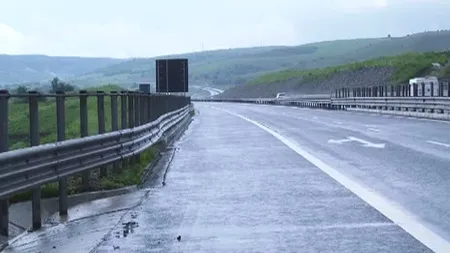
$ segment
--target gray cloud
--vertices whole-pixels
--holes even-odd
[[[446,17],[450,9],[450,0],[329,0],[316,1],[286,0],[230,0],[226,1],[196,0],[187,1],[181,0],[153,1],[142,0],[112,1],[101,0],[95,1],[82,0],[74,1],[43,0],[39,1],[25,0],[0,0],[0,53],[39,53],[53,55],[107,56],[114,57],[141,57],[201,50],[203,44],[205,49],[225,48],[280,44],[291,45],[324,40],[385,36],[389,33],[398,36],[416,32],[450,28],[450,20]]]

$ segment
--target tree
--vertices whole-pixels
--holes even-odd
[[[62,81],[57,77],[56,77],[52,79],[51,84],[51,93],[55,93],[59,91],[68,92],[74,91],[75,89],[76,88],[68,83]]]
[[[28,93],[28,88],[25,86],[22,85],[18,86],[16,90],[16,94],[24,94]]]
[[[17,87],[15,91],[15,94],[22,95],[27,95],[30,90],[26,86],[22,85],[21,85]],[[27,103],[29,101],[29,97],[20,97],[16,100],[22,103]],[[42,102],[46,101],[46,97],[42,96],[39,96],[37,100]]]

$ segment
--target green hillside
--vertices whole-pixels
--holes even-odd
[[[244,84],[258,76],[271,72],[289,69],[310,69],[334,66],[386,56],[415,52],[442,51],[450,50],[450,31],[437,31],[415,34],[402,37],[391,37],[329,41],[306,44],[298,46],[281,46],[227,49],[157,57],[164,58],[187,57],[190,61],[190,80],[192,84],[219,86],[225,87]],[[141,58],[125,60],[105,58],[66,57],[54,57],[39,55],[0,55],[0,86],[21,83],[30,83],[51,80],[55,75],[78,86],[96,86],[109,83],[124,85],[129,85],[137,82],[146,81],[155,82],[155,58]]]
[[[413,52],[443,51],[450,50],[450,31],[438,31],[415,34],[402,37],[391,37],[332,41],[313,43],[297,46],[267,47],[235,49],[201,52],[170,56],[174,57],[187,57],[190,61],[190,81],[194,84],[202,84],[206,83],[217,86],[239,85],[265,73],[287,69],[310,69],[334,66],[385,56],[390,56]],[[154,58],[131,60],[105,67],[89,74],[77,77],[73,82],[80,85],[87,84],[96,84],[100,82],[127,84],[142,81],[155,81]]]
[[[311,69],[306,70],[296,69],[284,70],[263,75],[251,80],[248,84],[234,87],[225,91],[220,97],[231,98],[254,97],[273,97],[279,92],[286,92],[292,94],[307,94],[330,93],[334,88],[349,87],[355,87],[379,85],[399,84],[403,84],[408,82],[410,78],[427,75],[434,75],[440,77],[448,77],[450,74],[450,65],[448,64],[450,57],[450,51],[443,52],[409,53],[396,56],[381,57],[365,61],[323,68]],[[432,63],[439,63],[442,67],[435,67]]]
[[[322,78],[327,78],[339,72],[356,70],[371,67],[391,67],[395,69],[395,73],[392,77],[392,83],[406,83],[411,77],[429,74],[432,70],[432,63],[440,63],[442,66],[446,64],[450,57],[450,51],[444,52],[411,53],[409,53],[397,56],[383,57],[365,61],[330,67],[305,70],[299,70],[293,69],[270,73],[258,77],[250,81],[249,84],[262,84],[282,82],[292,79],[302,79],[304,82]],[[441,75],[447,74],[442,71]],[[444,69],[446,72],[447,68]]]

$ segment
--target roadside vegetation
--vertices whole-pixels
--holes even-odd
[[[108,169],[108,177],[100,179],[98,169],[91,170],[90,191],[107,190],[121,188],[127,186],[140,184],[146,166],[152,162],[156,157],[161,147],[160,145],[156,145],[141,153],[139,161],[135,161],[131,163],[121,163],[114,167],[111,165]],[[21,98],[11,98],[9,105],[9,136],[10,150],[22,148],[29,146],[29,111],[28,100]],[[50,143],[57,141],[56,130],[56,103],[54,98],[46,98],[39,102],[40,133],[41,143]],[[66,99],[66,139],[71,139],[80,137],[80,122],[79,99],[75,97]],[[88,97],[88,121],[89,135],[93,135],[98,134],[97,107],[97,99],[94,97]],[[58,182],[46,184],[42,186],[42,198],[58,197]],[[68,178],[70,195],[82,192],[81,181],[81,175],[75,175]],[[105,118],[107,131],[111,131],[111,103],[110,99],[107,95],[105,98]],[[31,192],[24,192],[11,197],[10,201],[13,203],[23,201],[30,200],[31,196]],[[119,91],[123,89],[118,86],[108,85],[90,89],[89,91]],[[28,92],[24,87],[23,90],[16,91],[16,93],[22,92],[22,94]],[[120,105],[119,107],[119,118],[120,120]]]
[[[11,98],[9,105],[9,141],[11,150],[28,147],[30,142],[29,137],[29,108],[28,101],[23,98]],[[42,99],[39,103],[40,137],[42,144],[54,142],[57,140],[56,129],[56,105],[55,98],[51,98]],[[71,139],[80,137],[80,123],[79,100],[76,96],[72,98],[66,98],[66,139]],[[94,97],[88,97],[88,131],[89,135],[94,135],[98,133],[97,108],[97,99]],[[107,95],[105,98],[105,124],[107,132],[111,130],[111,100]],[[90,91],[119,91],[122,89],[118,86],[107,85],[90,89]],[[119,109],[119,119],[120,117],[120,107]]]

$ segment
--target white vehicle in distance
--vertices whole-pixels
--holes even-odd
[[[278,100],[286,98],[286,94],[284,93],[278,93],[276,96],[276,100]]]

